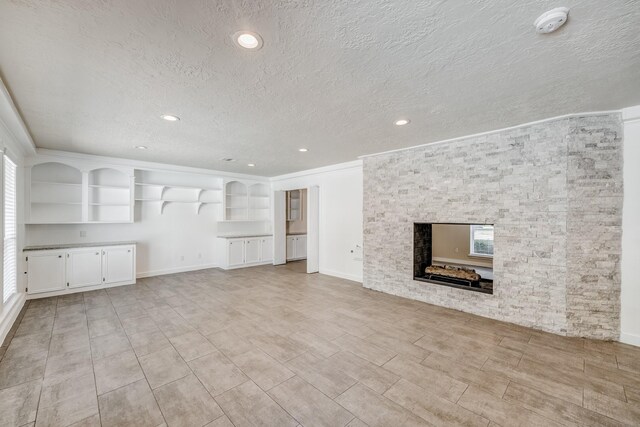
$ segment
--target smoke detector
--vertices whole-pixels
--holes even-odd
[[[541,15],[536,19],[534,23],[537,32],[541,34],[545,34],[553,32],[560,28],[567,21],[569,9],[565,7],[559,7],[546,12]]]

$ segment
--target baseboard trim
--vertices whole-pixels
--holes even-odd
[[[356,282],[363,283],[363,277],[335,271],[332,270],[320,269],[318,273],[323,274],[348,280],[354,281]]]
[[[622,332],[620,335],[620,342],[631,345],[640,347],[640,335],[626,333]]]
[[[136,278],[142,278],[166,275],[184,272],[196,271],[200,270],[216,268],[220,267],[216,264],[204,264],[202,265],[195,265],[184,267],[178,267],[166,269],[159,270],[155,270],[144,272],[138,272]]]
[[[8,333],[16,320],[26,301],[26,297],[24,293],[20,293],[13,301],[8,309],[5,305],[1,314],[0,325],[0,345],[2,345]]]

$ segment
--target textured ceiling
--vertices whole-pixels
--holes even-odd
[[[431,142],[573,112],[616,109],[640,103],[640,6],[637,0],[534,1],[512,0],[439,1],[345,0],[234,0],[1,0],[0,5],[0,71],[38,147],[161,162],[270,176],[352,160],[360,155]],[[532,23],[539,14],[558,5],[571,7],[569,22],[555,34],[537,35]],[[239,29],[250,29],[263,35],[264,47],[255,53],[235,48],[229,36]],[[159,118],[164,112],[182,117],[179,123],[167,123]],[[401,128],[392,124],[399,117],[411,118],[411,124]],[[236,163],[222,163],[221,157],[236,157]],[[135,145],[149,145],[147,152],[134,149]],[[298,147],[309,147],[309,153],[298,153]]]

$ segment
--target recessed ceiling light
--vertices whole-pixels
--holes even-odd
[[[232,37],[234,42],[240,47],[251,50],[256,50],[260,49],[263,45],[263,41],[261,36],[255,32],[247,31],[239,31],[234,33]]]
[[[134,147],[137,149],[142,150],[147,150],[148,148],[147,146],[139,145]]]
[[[308,152],[308,149],[306,148],[301,148],[300,147],[299,152]]]
[[[400,119],[396,121],[395,120],[395,125],[398,126],[402,126],[406,125],[410,123],[410,120],[406,119]]]
[[[172,115],[171,115],[166,114],[161,116],[162,118],[163,119],[167,121],[175,122],[180,120],[180,118],[176,116]]]
[[[248,163],[248,166],[251,167],[255,167],[255,164],[253,163]]]

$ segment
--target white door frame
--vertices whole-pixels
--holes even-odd
[[[273,219],[274,217],[273,232],[273,265],[280,265],[286,263],[286,191],[274,191],[274,212]]]
[[[307,273],[317,273],[319,270],[319,214],[319,186],[309,186],[307,189]]]

